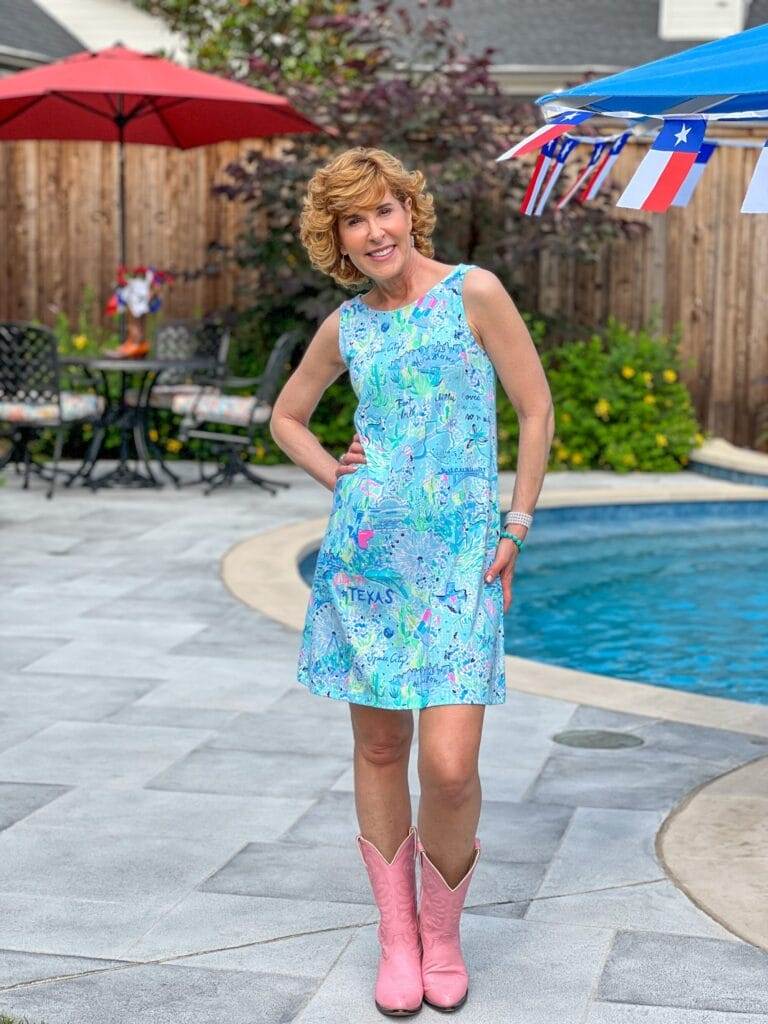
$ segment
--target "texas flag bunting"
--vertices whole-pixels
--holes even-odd
[[[717,147],[715,143],[709,142],[703,142],[695,161],[671,205],[677,207],[683,207],[687,206],[703,174],[706,164]]]
[[[541,216],[547,204],[548,200],[569,156],[578,145],[578,140],[565,136],[555,143],[558,147],[547,178],[541,190],[535,210],[535,216]]]
[[[753,176],[741,208],[742,213],[768,213],[768,140],[761,150]]]
[[[579,198],[579,203],[594,199],[610,173],[629,137],[629,133],[624,133],[616,139],[603,155],[591,179],[585,186]]]
[[[576,195],[595,171],[602,155],[607,146],[606,142],[596,142],[593,146],[589,160],[579,173],[574,181],[571,185],[558,201],[556,205],[557,210],[563,209]]]
[[[558,140],[553,140],[543,146],[538,156],[526,191],[521,204],[520,212],[526,215],[533,214],[536,202],[554,155]]]
[[[643,159],[617,203],[618,207],[658,212],[665,212],[674,200],[695,162],[704,138],[707,123],[703,120],[692,120],[671,119],[665,122],[651,148]]]
[[[547,143],[557,138],[575,126],[593,116],[591,111],[573,111],[566,114],[560,115],[552,121],[536,130],[530,135],[513,146],[500,156],[496,158],[496,163],[515,157],[521,157],[540,148]]]

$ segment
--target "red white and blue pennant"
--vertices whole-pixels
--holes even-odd
[[[591,112],[574,111],[559,116],[552,121],[541,127],[519,142],[497,158],[497,163],[515,157],[520,157],[536,150],[593,116]]]
[[[669,208],[695,163],[704,138],[707,123],[703,120],[684,120],[672,119],[666,122],[617,202],[618,207],[658,212],[664,212]]]
[[[543,185],[557,148],[558,140],[554,139],[543,146],[538,156],[527,188],[521,203],[520,212],[527,216],[534,213],[538,197]]]

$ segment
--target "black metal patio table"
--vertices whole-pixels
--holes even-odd
[[[163,487],[152,470],[150,447],[147,431],[148,412],[151,393],[159,375],[165,370],[193,373],[214,371],[216,358],[164,358],[124,359],[105,357],[86,357],[68,356],[59,358],[61,365],[82,369],[105,398],[105,408],[102,417],[95,425],[94,434],[82,464],[65,486],[69,485],[79,478],[83,485],[94,489],[116,485],[135,487]],[[109,426],[114,426],[120,431],[120,444],[117,467],[94,477],[93,470]],[[128,380],[133,377],[137,378],[135,406],[125,401]],[[112,390],[109,385],[110,375],[119,376],[119,388]],[[131,439],[135,453],[135,466],[131,465]],[[158,460],[162,463],[162,457],[158,449]]]

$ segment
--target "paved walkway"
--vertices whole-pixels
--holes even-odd
[[[298,634],[240,604],[221,584],[218,561],[229,547],[256,533],[327,512],[329,494],[294,466],[264,470],[294,484],[276,497],[241,485],[205,498],[197,491],[62,493],[46,503],[39,482],[26,494],[11,473],[0,493],[0,863],[0,1011],[48,1024],[315,1024],[382,1021],[371,1000],[376,964],[375,912],[357,850],[347,705],[311,696],[293,680]],[[699,910],[669,879],[655,852],[655,835],[668,813],[694,788],[768,752],[764,737],[619,713],[516,691],[509,686],[507,704],[488,709],[481,757],[484,803],[479,833],[483,849],[461,927],[472,987],[461,1021],[493,1024],[768,1024],[768,957]],[[643,745],[613,750],[580,749],[555,743],[552,734],[582,727],[632,733]],[[658,477],[636,477],[637,486],[657,487]],[[443,1019],[425,1006],[421,1019]]]

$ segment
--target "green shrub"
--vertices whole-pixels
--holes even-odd
[[[676,471],[687,463],[690,450],[703,442],[687,387],[681,382],[677,337],[655,335],[646,330],[633,331],[611,319],[601,333],[594,334],[587,340],[570,341],[543,353],[542,360],[549,381],[556,412],[556,432],[550,459],[550,469],[603,469],[625,472],[632,470]],[[500,468],[513,468],[517,453],[517,423],[514,411],[503,393],[499,398]]]

